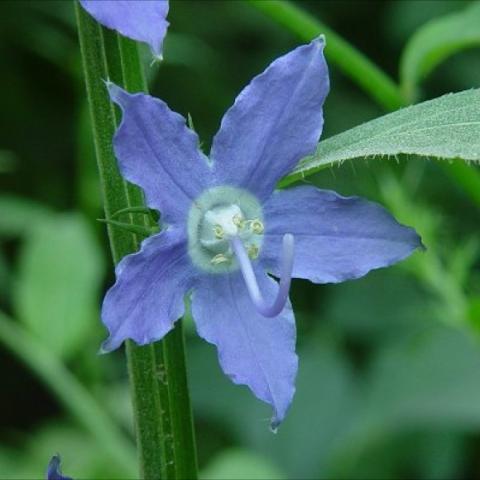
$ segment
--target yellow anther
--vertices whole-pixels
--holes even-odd
[[[251,221],[251,230],[256,234],[262,234],[264,231],[264,227],[263,223],[259,220],[257,219],[255,219]]]
[[[259,253],[259,248],[255,245],[253,244],[249,246],[247,252],[250,259],[255,259],[257,258]]]
[[[219,225],[215,225],[213,229],[214,230],[214,234],[217,239],[223,239],[224,237],[224,232],[223,228]]]
[[[233,218],[232,220],[235,226],[236,226],[241,229],[244,228],[245,224],[245,221],[240,214],[236,214]]]
[[[210,261],[213,265],[217,265],[230,262],[230,259],[223,254],[218,254],[214,256]]]

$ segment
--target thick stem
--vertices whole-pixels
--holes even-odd
[[[182,332],[178,326],[164,341],[151,345],[140,347],[131,342],[127,342],[128,369],[131,381],[140,465],[140,475],[144,478],[188,478],[194,479],[197,475],[195,446],[189,397],[187,385]],[[143,205],[142,195],[140,191],[123,180],[118,170],[112,147],[112,140],[118,119],[108,96],[103,80],[108,78],[131,91],[146,91],[146,86],[136,44],[102,28],[76,3],[76,9],[83,65],[92,120],[92,126],[107,220],[120,209]],[[117,264],[124,255],[138,250],[139,244],[135,235],[109,226],[108,230],[113,260]]]

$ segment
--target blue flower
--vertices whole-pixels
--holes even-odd
[[[277,181],[293,169],[300,159],[313,152],[321,134],[323,123],[322,107],[329,89],[328,69],[323,55],[324,41],[322,37],[276,60],[246,87],[223,118],[208,159],[200,150],[197,134],[186,127],[184,118],[170,110],[163,101],[141,93],[130,94],[109,82],[109,95],[123,110],[123,119],[114,139],[114,148],[122,174],[129,181],[142,187],[148,207],[161,211],[166,229],[144,241],[139,252],[124,258],[116,268],[116,282],[103,300],[102,319],[111,334],[102,347],[106,351],[116,350],[127,337],[143,345],[161,339],[184,313],[184,296],[191,291],[193,316],[199,335],[217,347],[221,366],[234,383],[247,385],[257,397],[273,406],[272,428],[276,427],[283,419],[292,399],[297,368],[295,321],[288,295],[291,277],[303,278],[318,283],[333,283],[360,277],[372,269],[390,265],[406,257],[422,243],[413,229],[401,226],[383,207],[356,197],[346,197],[308,185],[274,192]],[[281,279],[278,284],[269,274]]]
[[[108,28],[116,30],[121,34],[131,39],[149,44],[152,51],[155,56],[161,58],[163,41],[169,24],[166,20],[169,7],[168,0],[80,0],[81,5],[100,23]]]
[[[73,478],[61,475],[60,466],[61,461],[59,455],[54,455],[49,462],[46,474],[46,480],[71,480]]]

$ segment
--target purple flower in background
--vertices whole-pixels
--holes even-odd
[[[304,278],[317,283],[339,282],[360,277],[372,269],[390,265],[406,257],[422,243],[413,229],[402,226],[379,205],[354,197],[345,197],[309,186],[302,186],[282,191],[274,191],[276,183],[293,168],[300,159],[313,152],[321,134],[323,123],[322,107],[329,88],[328,69],[323,55],[324,39],[319,38],[276,60],[244,89],[224,117],[208,158],[200,151],[197,134],[186,127],[184,118],[170,110],[163,101],[141,93],[130,94],[109,82],[110,97],[123,109],[123,119],[113,141],[120,169],[126,179],[142,187],[149,207],[161,211],[166,229],[144,241],[139,252],[125,257],[116,268],[117,283],[108,291],[103,304],[102,319],[111,334],[103,346],[104,351],[116,350],[127,337],[143,345],[161,339],[184,313],[184,295],[192,292],[192,313],[199,335],[217,346],[221,368],[235,383],[247,385],[257,397],[273,406],[272,429],[282,421],[293,397],[297,368],[295,320],[288,297],[291,277]],[[278,284],[269,274],[281,279]]]
[[[59,455],[54,455],[49,462],[46,474],[46,480],[71,480],[73,478],[61,475],[60,466],[61,461]]]
[[[162,58],[162,45],[169,24],[166,18],[169,7],[168,0],[80,0],[81,5],[100,23],[108,28],[116,30],[122,35],[137,41],[145,42],[149,45],[154,55],[159,58]]]

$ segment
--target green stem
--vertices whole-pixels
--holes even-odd
[[[163,367],[166,374],[164,378],[168,389],[168,399],[170,406],[170,426],[171,432],[169,445],[173,462],[170,467],[175,470],[175,478],[182,479],[197,479],[197,459],[195,439],[193,433],[193,421],[187,381],[184,339],[182,324],[178,321],[175,329],[166,336],[163,343],[163,351],[157,350],[157,358]],[[157,344],[158,349],[161,344]]]
[[[451,163],[440,162],[440,166],[447,176],[461,187],[464,194],[468,196],[476,205],[480,207],[480,172],[474,164],[467,165],[463,160],[456,159]]]
[[[85,388],[50,350],[25,333],[13,320],[7,317],[4,313],[0,312],[0,341],[19,358],[47,385],[68,410],[86,430],[90,432],[102,448],[123,468],[126,475],[134,475],[135,456],[133,445],[126,439],[124,434]]]
[[[191,407],[188,389],[183,331],[181,323],[179,321],[172,332],[161,342],[155,343],[155,357],[157,373],[160,373],[159,392],[163,415],[163,432],[164,448],[169,459],[164,466],[165,478],[193,479],[197,477],[197,459]],[[136,43],[123,37],[118,36],[124,85],[130,91],[146,91],[147,87],[139,57]]]
[[[374,98],[387,110],[394,110],[401,107],[404,103],[399,87],[388,76],[366,57],[328,27],[308,13],[290,2],[283,0],[246,0],[249,4],[289,30],[303,40],[308,41],[324,33],[327,39],[327,46],[325,53],[328,59],[335,64],[348,76]]]
[[[348,76],[382,106],[389,112],[404,106],[408,103],[399,86],[366,57],[327,26],[305,11],[286,0],[245,0],[250,5],[260,11],[280,25],[286,28],[303,40],[309,41],[322,33],[326,35],[327,40],[326,57]],[[460,186],[463,190],[475,204],[479,205],[480,179],[480,172],[473,166],[469,166],[456,162],[452,164],[442,164],[442,168],[452,181]]]
[[[181,324],[177,326],[162,342],[138,348],[133,342],[127,342],[126,347],[129,373],[131,382],[140,466],[140,473],[143,478],[186,478],[193,479],[197,478],[196,455],[190,404],[187,385]],[[116,113],[108,97],[103,80],[109,78],[131,91],[145,91],[146,87],[136,45],[102,28],[76,3],[76,11],[88,99],[90,106],[94,139],[107,220],[118,210],[143,205],[142,193],[136,188],[126,184],[119,173],[112,148],[112,140],[116,125]],[[124,255],[138,250],[139,245],[136,236],[109,226],[108,231],[113,259],[116,264]]]

